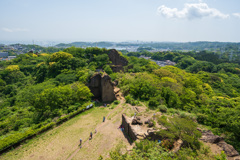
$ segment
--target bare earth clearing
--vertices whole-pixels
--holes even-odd
[[[59,126],[43,134],[38,137],[31,140],[17,148],[1,156],[0,157],[1,160],[13,160],[17,159],[22,160],[33,160],[38,159],[43,160],[64,159],[62,160],[79,159],[97,159],[101,155],[105,158],[107,157],[110,150],[116,145],[121,142],[122,142],[129,147],[131,147],[121,131],[118,127],[120,126],[121,122],[121,116],[123,112],[127,112],[131,114],[135,112],[127,105],[122,105],[124,101],[120,101],[122,102],[113,109],[101,107],[96,107],[81,114]],[[79,143],[79,139],[82,138],[83,142],[82,148],[80,150]],[[88,140],[90,132],[94,133],[93,134],[93,140]],[[105,122],[102,122],[104,115],[106,118]],[[98,131],[95,134],[95,128]]]

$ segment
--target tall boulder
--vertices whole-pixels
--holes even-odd
[[[127,59],[120,55],[115,49],[111,49],[110,51],[109,49],[108,56],[109,58],[112,63],[111,66],[111,70],[112,68],[113,72],[118,72],[123,71],[123,66],[129,65],[128,64],[128,63]]]
[[[101,87],[101,80],[102,78],[100,73],[99,73],[97,74],[96,74],[91,78],[89,83],[89,87],[91,91],[94,96],[93,98],[96,99],[101,99],[102,92]]]
[[[105,102],[110,102],[116,100],[116,98],[114,92],[114,84],[112,82],[110,77],[108,76],[110,75],[105,74],[102,76],[101,83],[102,97],[102,101]]]
[[[94,96],[93,98],[96,99],[98,99],[104,102],[110,102],[116,100],[116,98],[114,92],[114,84],[109,76],[110,75],[105,74],[101,75],[100,73],[96,73],[90,80],[89,85],[88,85],[90,89]]]

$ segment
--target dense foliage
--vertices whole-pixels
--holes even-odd
[[[84,49],[72,47],[61,51],[50,54],[44,53],[33,54],[35,53],[28,53],[20,55],[16,58],[10,61],[4,61],[0,62],[0,142],[0,150],[1,150],[29,136],[35,135],[37,133],[54,124],[65,117],[69,117],[72,113],[78,113],[82,110],[82,106],[91,100],[92,94],[86,85],[89,79],[94,73],[96,69],[104,67],[109,72],[111,68],[106,64],[110,63],[106,49],[92,48],[88,48]]]
[[[190,56],[193,55],[180,52],[161,52],[155,53],[145,52],[154,58],[154,57],[159,60],[172,60],[178,63],[176,66],[167,66],[155,69],[143,70],[127,70],[131,73],[118,74],[119,85],[126,97],[127,102],[133,104],[137,104],[138,101],[146,101],[151,109],[152,108],[166,110],[166,107],[186,111],[195,114],[199,123],[212,127],[212,130],[217,134],[224,134],[226,141],[233,145],[239,152],[240,148],[240,143],[236,140],[240,138],[240,121],[239,117],[240,113],[239,111],[240,107],[240,65],[237,63],[229,63],[214,62],[214,58],[208,57],[204,59],[204,61],[193,58],[196,56],[200,58],[202,53],[194,53],[195,56]],[[145,53],[135,52],[138,54],[143,54]],[[129,53],[130,55],[134,55],[135,53]],[[213,53],[208,53],[214,57]],[[139,58],[140,60],[144,58]]]
[[[65,116],[80,111],[82,105],[89,101],[92,95],[89,89],[86,85],[91,77],[97,69],[102,69],[109,74],[113,80],[118,80],[121,90],[125,96],[126,102],[136,105],[140,101],[146,102],[151,109],[157,109],[163,112],[172,113],[179,112],[181,116],[186,118],[188,114],[195,115],[197,122],[210,127],[217,134],[224,134],[227,142],[231,144],[240,152],[240,144],[238,140],[240,139],[240,74],[239,55],[237,52],[231,59],[228,51],[222,54],[213,52],[195,52],[191,51],[187,52],[161,52],[153,53],[146,51],[128,53],[125,57],[129,62],[124,68],[125,72],[113,73],[107,53],[109,50],[96,48],[81,48],[71,47],[52,54],[44,53],[35,54],[31,53],[23,54],[10,61],[4,61],[0,62],[0,141],[4,143],[0,150],[8,145],[18,141],[17,137],[24,137],[35,134],[42,128],[50,126],[57,121]],[[187,148],[179,153],[188,153],[199,148],[198,142],[196,140],[199,136],[194,131],[190,130],[189,134],[182,135]],[[150,144],[149,152],[142,152],[143,156],[149,156],[143,154],[155,154],[158,152],[164,153],[158,156],[174,157],[174,155],[170,155],[162,146],[157,146],[152,142],[141,142]],[[141,55],[150,56],[155,60],[170,60],[176,62],[177,66],[171,66],[159,67],[154,61],[138,58]],[[168,130],[176,133],[172,135],[160,133],[166,137],[180,138],[179,134],[181,130],[178,131],[163,119],[158,122],[169,126]],[[172,119],[173,124],[178,122],[182,124],[186,123],[187,127],[178,125],[184,130],[188,127],[196,127],[195,124],[191,124],[184,120],[180,119]],[[132,154],[140,154],[142,149],[140,144]]]

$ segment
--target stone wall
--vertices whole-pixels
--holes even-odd
[[[129,118],[124,114],[122,114],[122,126],[124,127],[124,131],[134,142],[137,138],[137,135],[133,132],[133,128],[132,130],[130,123],[131,125],[131,118]]]

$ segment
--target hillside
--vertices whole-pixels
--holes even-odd
[[[40,159],[42,155],[47,155],[47,159],[62,155],[63,159],[86,156],[86,159],[94,159],[100,156],[111,158],[116,152],[109,151],[117,145],[117,136],[128,146],[127,140],[117,128],[121,123],[121,114],[133,106],[144,105],[146,111],[152,113],[161,111],[173,116],[177,115],[184,119],[188,119],[194,124],[188,123],[194,127],[196,122],[220,136],[224,137],[225,141],[231,145],[239,152],[240,148],[239,138],[240,124],[239,118],[240,112],[240,63],[213,58],[214,53],[198,52],[183,53],[178,51],[172,52],[163,52],[151,53],[153,58],[160,60],[170,60],[176,62],[176,66],[159,67],[154,61],[135,57],[130,55],[149,54],[148,52],[123,54],[114,50],[95,48],[81,48],[71,47],[58,52],[50,54],[44,53],[37,54],[33,53],[26,53],[10,61],[0,61],[0,88],[1,92],[0,107],[0,151],[4,152],[8,149],[33,136],[37,136],[21,147],[4,155],[13,159],[16,153],[23,158],[29,158],[31,152],[36,153],[36,159]],[[127,105],[122,101],[117,107],[103,108],[95,108],[90,111],[85,111],[86,106],[94,102],[102,101],[112,101],[119,98],[121,92],[125,98]],[[195,141],[187,143],[180,152],[185,157],[189,151],[195,153],[192,157],[197,157],[201,147],[197,137]],[[84,144],[87,148],[92,148],[99,154],[85,153],[90,150],[79,151],[77,146],[80,136],[85,137]],[[86,141],[89,133],[96,128],[98,137],[92,141]],[[144,145],[141,143],[147,143],[154,148],[159,146],[152,142],[139,142],[135,151],[142,152],[138,145]],[[173,142],[180,137],[169,135],[166,138]],[[108,116],[105,124],[100,123],[103,115]],[[76,126],[86,126],[78,133]],[[41,135],[40,133],[57,126],[58,127]],[[78,114],[78,116],[65,123],[64,122]],[[169,155],[164,149],[163,153],[170,157],[175,155]],[[26,146],[26,153],[20,150]],[[120,92],[115,90],[116,86],[120,88]],[[109,134],[108,130],[118,133]],[[47,147],[50,140],[52,142],[49,148]],[[86,121],[88,116],[93,120]],[[117,101],[110,105],[116,106]],[[109,100],[109,94],[114,98]],[[129,116],[135,113],[129,111]],[[70,130],[73,134],[69,138]],[[193,135],[186,135],[191,139]],[[51,156],[46,153],[52,151]],[[66,151],[60,154],[60,150]],[[210,57],[203,59],[206,55]],[[65,147],[62,143],[67,143]],[[128,156],[124,154],[118,156]],[[109,152],[111,157],[107,156]],[[240,56],[236,53],[236,57]]]

